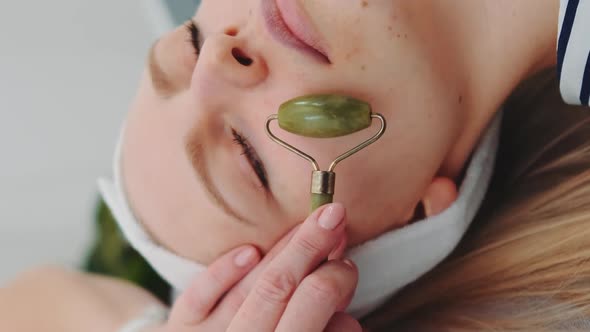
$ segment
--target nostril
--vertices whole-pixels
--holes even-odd
[[[232,54],[235,59],[242,65],[244,66],[248,66],[252,65],[254,61],[250,58],[241,50],[237,48],[233,48],[232,50]]]

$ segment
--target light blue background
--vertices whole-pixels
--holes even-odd
[[[99,176],[112,176],[111,161],[116,139],[142,73],[147,53],[154,41],[171,27],[167,23],[180,24],[193,15],[199,0],[166,0],[171,14],[160,12],[165,0],[54,0],[50,1],[36,1],[32,11],[30,1],[0,1],[0,145],[0,286],[24,270],[40,265],[55,264],[78,267],[95,237],[93,213],[98,198],[96,180]]]
[[[180,24],[192,17],[194,13],[200,2],[200,0],[168,0],[166,2],[171,12],[173,19],[176,24]]]

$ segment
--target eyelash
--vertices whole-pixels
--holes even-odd
[[[234,138],[233,142],[238,145],[242,148],[242,154],[246,157],[253,168],[256,174],[260,180],[264,188],[268,189],[268,180],[264,169],[261,163],[252,149],[247,139],[241,134],[234,129],[232,129],[232,134]]]
[[[189,35],[189,39],[186,41],[188,42],[192,45],[195,51],[195,55],[198,56],[200,53],[200,33],[198,28],[192,20],[185,25]]]

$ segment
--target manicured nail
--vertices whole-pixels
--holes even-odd
[[[234,258],[234,262],[236,266],[240,267],[244,267],[248,266],[253,262],[256,257],[257,251],[253,248],[249,247],[249,248],[244,249],[237,254]]]
[[[318,220],[319,226],[327,230],[334,230],[343,222],[345,213],[344,207],[340,204],[336,203],[332,204],[323,210]]]
[[[350,259],[346,258],[348,259],[344,259],[343,262],[344,263],[350,267],[352,268],[356,268],[355,267],[354,261],[353,263]]]
[[[432,216],[433,214],[432,206],[429,200],[428,199],[424,199],[423,198],[422,203],[424,210],[425,215],[427,218]]]

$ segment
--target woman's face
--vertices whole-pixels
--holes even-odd
[[[198,29],[180,27],[162,37],[152,49],[146,71],[126,124],[123,148],[123,170],[126,191],[137,217],[160,243],[181,255],[206,264],[222,253],[243,243],[252,243],[266,251],[285,233],[308,215],[311,165],[270,141],[264,131],[265,120],[285,101],[301,95],[323,93],[346,94],[369,102],[375,112],[382,113],[388,120],[388,130],[381,140],[338,166],[335,200],[344,203],[348,210],[349,245],[361,243],[408,221],[427,187],[443,165],[460,132],[462,123],[462,64],[442,18],[430,1],[352,0],[204,0],[194,19]],[[325,140],[298,137],[273,128],[279,136],[317,158],[323,169],[340,153],[364,140],[377,130],[375,123],[371,129],[342,138]],[[290,29],[305,42],[298,41],[280,28],[281,14]]]

